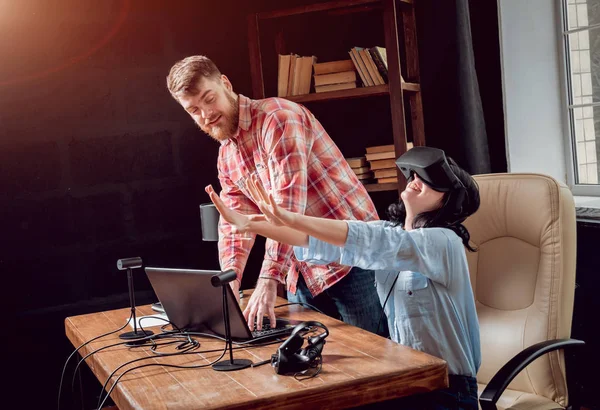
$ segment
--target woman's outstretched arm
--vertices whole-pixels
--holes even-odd
[[[231,224],[235,231],[242,233],[247,232],[252,232],[274,240],[278,242],[301,247],[308,247],[308,235],[288,227],[284,226],[278,226],[268,221],[264,215],[247,215],[241,214],[225,206],[223,202],[214,190],[210,184],[205,190],[221,215],[225,220]]]
[[[275,225],[288,227],[333,245],[343,247],[346,242],[348,234],[348,226],[345,221],[309,216],[291,212],[279,206],[271,194],[266,192],[254,174],[248,184],[248,189],[254,201],[263,213],[267,220]],[[307,247],[308,244],[299,246]]]

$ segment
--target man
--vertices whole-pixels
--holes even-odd
[[[192,56],[179,61],[171,69],[166,81],[169,91],[202,130],[221,144],[217,163],[222,199],[226,206],[245,214],[260,214],[259,208],[252,202],[247,186],[250,176],[256,175],[266,190],[286,209],[308,215],[337,219],[378,220],[376,209],[366,191],[320,123],[305,107],[284,99],[276,98],[253,100],[235,93],[229,80],[210,59],[204,56]],[[347,267],[334,263],[327,265],[314,265],[298,262],[293,255],[293,248],[268,239],[265,246],[265,257],[255,289],[243,313],[252,330],[256,319],[256,327],[261,330],[264,315],[275,323],[274,305],[277,294],[277,285],[287,283],[288,301],[307,303],[334,317],[341,317],[346,322],[377,333],[382,311],[375,289],[373,271]],[[239,279],[231,284],[237,296],[240,282],[255,236],[234,232],[229,224],[221,218],[219,225],[219,256],[222,270],[234,269]],[[387,328],[383,319],[379,334],[387,334]]]

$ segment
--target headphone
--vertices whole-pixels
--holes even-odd
[[[308,370],[316,359],[320,358],[325,343],[325,339],[329,334],[327,327],[321,323],[316,321],[306,321],[297,325],[293,330],[290,336],[278,349],[277,353],[272,355],[271,360],[271,364],[277,374],[294,374]],[[305,338],[305,334],[314,330],[314,328],[319,328],[323,330],[320,334],[307,338],[308,344],[305,348],[302,348]]]

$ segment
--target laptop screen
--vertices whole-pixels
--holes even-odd
[[[221,336],[225,336],[225,327],[223,313],[223,291],[221,287],[214,287],[211,283],[211,277],[222,272],[215,270],[201,270],[146,267],[145,270],[150,282],[170,321],[181,330],[214,333]],[[253,338],[230,286],[226,285],[231,335],[233,339],[246,340]]]

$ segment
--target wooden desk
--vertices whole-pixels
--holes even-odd
[[[183,369],[155,366],[135,370],[123,376],[110,396],[120,409],[234,409],[249,408],[254,409],[347,408],[447,387],[447,367],[444,361],[307,309],[295,305],[276,309],[278,316],[299,320],[316,320],[326,325],[330,333],[323,351],[323,364],[321,373],[315,378],[298,381],[292,376],[277,375],[269,364],[232,372],[218,372],[209,367],[198,369]],[[117,346],[99,352],[89,357],[86,362],[102,384],[106,381],[112,371],[127,361],[143,357],[150,359],[135,363],[131,366],[149,363],[164,363],[190,366],[210,363],[220,356],[222,352],[166,357],[157,357],[147,348],[132,348]],[[96,336],[118,329],[129,318],[130,308],[122,309],[65,318],[66,336],[77,347]],[[234,350],[234,358],[245,358],[256,362],[268,359],[276,352],[278,344]],[[90,343],[80,350],[82,356],[100,347],[119,342],[118,333],[131,330],[129,326],[122,331]],[[224,348],[224,342],[198,337],[202,344],[199,351]],[[141,306],[137,308],[137,316],[150,315],[154,313],[149,306]],[[124,367],[111,380],[108,389],[120,373],[130,367]],[[277,304],[287,303],[284,299],[278,298]],[[158,327],[152,327],[155,333],[160,331]],[[244,296],[242,306],[249,299]],[[230,358],[227,352],[223,359]]]

